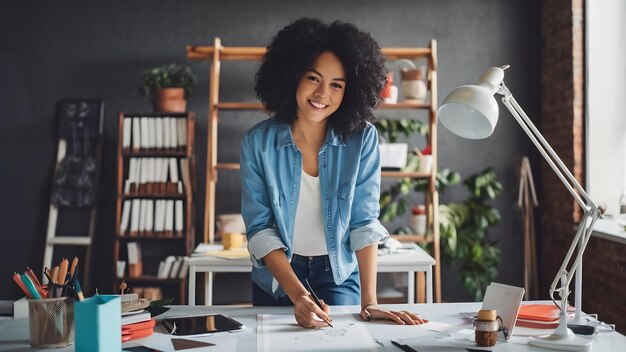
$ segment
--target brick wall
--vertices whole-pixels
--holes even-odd
[[[542,110],[541,131],[554,149],[581,184],[584,184],[584,81],[584,0],[545,0],[543,4],[542,23],[543,42],[542,57]],[[585,264],[583,278],[583,310],[592,313],[598,313],[601,319],[615,323],[622,332],[626,327],[626,307],[616,299],[626,297],[625,273],[626,261],[618,255],[625,249],[622,245],[601,239],[593,238],[585,254]],[[540,227],[543,264],[542,271],[543,281],[540,286],[546,295],[549,287],[573,238],[575,225],[580,219],[582,211],[561,182],[546,163],[542,163],[541,176],[542,181],[541,208],[542,213]],[[573,303],[573,292],[569,301]]]

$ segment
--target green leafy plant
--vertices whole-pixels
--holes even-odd
[[[501,218],[499,211],[489,203],[502,192],[502,186],[492,168],[488,168],[465,179],[464,185],[470,193],[469,197],[463,202],[440,205],[440,234],[444,244],[444,257],[448,262],[457,261],[461,263],[460,272],[464,287],[469,290],[477,301],[482,300],[486,288],[498,274],[497,267],[500,262],[501,254],[496,241],[490,239],[488,235],[488,228],[499,223]]]
[[[419,120],[409,119],[401,119],[397,120],[385,119],[380,119],[376,121],[375,126],[379,132],[379,136],[383,138],[388,143],[395,143],[399,135],[402,134],[408,139],[412,134],[417,133],[423,136],[427,136],[428,132],[428,126]]]
[[[189,97],[195,90],[197,83],[197,79],[189,67],[176,64],[167,64],[162,66],[149,68],[143,71],[143,81],[139,89],[140,93],[144,95],[148,99],[152,99],[155,92],[164,88],[183,88],[185,93],[185,97]]]

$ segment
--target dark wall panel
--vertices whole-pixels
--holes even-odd
[[[277,31],[292,20],[304,16],[351,22],[372,33],[382,46],[427,46],[431,38],[437,39],[439,47],[439,101],[456,86],[473,82],[488,66],[508,64],[507,84],[532,118],[539,118],[540,1],[457,0],[398,1],[240,1],[187,1],[139,0],[95,2],[71,1],[3,1],[0,5],[0,58],[14,74],[2,75],[0,111],[0,235],[3,241],[0,251],[0,275],[8,280],[11,272],[29,265],[38,268],[42,262],[49,194],[56,146],[56,103],[63,98],[98,98],[105,101],[103,179],[99,211],[95,282],[102,290],[110,287],[115,198],[117,115],[120,111],[148,111],[151,107],[137,92],[143,68],[170,62],[188,63],[199,77],[199,86],[188,107],[197,113],[198,180],[204,179],[208,85],[208,62],[186,62],[185,46],[189,44],[208,44],[218,35],[225,46],[265,46]],[[521,223],[515,209],[518,164],[521,156],[532,153],[532,148],[508,112],[502,111],[500,124],[492,137],[485,141],[462,140],[439,128],[440,167],[449,167],[467,176],[492,165],[503,182],[505,191],[495,204],[502,211],[503,221],[490,235],[500,241],[503,253],[499,281],[522,286]],[[263,118],[261,113],[225,114],[220,129],[220,160],[236,161],[239,137],[253,123]],[[255,64],[229,64],[223,71],[222,100],[254,99],[253,84]],[[238,176],[220,178],[217,213],[238,212],[239,203]],[[443,297],[450,301],[470,298],[457,289],[460,284],[452,269],[444,268]],[[197,193],[197,228],[202,229],[204,184],[200,183]],[[467,196],[461,186],[442,195],[441,202],[459,201]],[[17,298],[20,292],[12,285],[1,285],[0,298]]]

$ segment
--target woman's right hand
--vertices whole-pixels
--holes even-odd
[[[297,297],[294,303],[294,315],[298,324],[299,325],[305,328],[315,328],[328,326],[326,320],[328,319],[331,308],[322,301],[322,308],[318,307],[310,295],[306,294]]]

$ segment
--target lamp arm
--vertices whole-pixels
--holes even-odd
[[[584,214],[580,225],[561,266],[550,287],[550,296],[555,302],[554,293],[558,291],[564,303],[567,299],[568,288],[582,260],[583,254],[591,235],[595,222],[600,217],[600,211],[556,153],[541,134],[514,98],[503,82],[497,92],[503,96],[502,101],[525,132],[543,157],[580,206],[584,209]],[[568,271],[568,266],[575,248],[578,248],[576,258]],[[566,309],[565,305],[561,305],[562,312]],[[556,288],[560,281],[560,288]]]

